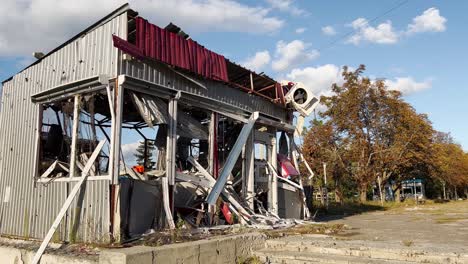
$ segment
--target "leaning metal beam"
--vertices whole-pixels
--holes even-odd
[[[59,225],[66,213],[74,198],[87,178],[88,173],[94,164],[95,161],[102,149],[106,141],[102,140],[95,149],[82,172],[80,182],[76,183],[66,200],[59,213],[55,219],[52,225],[40,246],[33,259],[32,264],[38,264],[46,248]]]
[[[303,187],[296,183],[286,178],[279,176],[276,170],[270,162],[267,162],[268,168],[272,173],[274,177],[275,178],[279,179],[283,181],[300,190],[303,190]]]
[[[245,217],[245,220],[250,220],[251,216],[251,212],[250,214],[234,197],[232,197],[230,193],[223,188],[222,193],[223,196],[240,212],[239,216],[241,216],[240,220],[242,224],[243,223]],[[193,157],[190,157],[186,160],[188,161],[194,166],[195,166],[200,173],[209,181],[210,185],[209,187],[212,188],[216,183],[216,181],[211,174],[204,169]]]
[[[209,194],[207,198],[207,202],[211,205],[215,205],[218,198],[224,188],[227,181],[228,177],[232,170],[241,152],[244,145],[245,144],[254,125],[259,116],[259,112],[254,112],[249,119],[248,123],[244,124],[244,125],[228,157],[216,183],[212,190]]]

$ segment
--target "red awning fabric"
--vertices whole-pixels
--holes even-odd
[[[135,31],[130,42],[113,35],[113,46],[140,60],[153,59],[161,62],[198,75],[211,80],[220,81],[237,88],[253,94],[258,95],[270,100],[275,103],[285,106],[284,92],[280,84],[264,74],[258,74],[230,61],[223,56],[207,49],[195,41],[186,38],[168,29],[164,29],[150,23],[145,19],[140,17],[136,17],[134,27]]]
[[[152,58],[157,60],[195,73],[210,79],[225,81],[229,81],[228,76],[226,62],[224,56],[220,55],[205,48],[196,42],[190,39],[186,39],[179,35],[168,31],[150,23],[141,17],[136,17],[136,47],[142,52],[143,56]]]

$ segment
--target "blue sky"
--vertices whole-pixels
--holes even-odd
[[[340,80],[339,69],[344,65],[354,67],[364,63],[367,67],[366,74],[374,78],[386,78],[389,86],[402,91],[405,99],[413,105],[419,113],[427,113],[434,126],[438,130],[450,133],[468,151],[467,123],[463,119],[468,111],[468,91],[464,72],[468,67],[468,33],[466,28],[468,24],[468,1],[442,1],[420,0],[398,1],[294,1],[262,0],[258,1],[208,0],[181,0],[173,1],[135,0],[130,3],[141,15],[162,26],[171,21],[179,25],[196,40],[207,47],[225,55],[230,59],[266,73],[273,77],[304,81],[318,94],[327,94],[331,82]],[[31,0],[18,3],[12,0],[6,0],[7,7],[0,11],[0,79],[4,80],[32,61],[30,54],[35,50],[48,51],[118,6],[122,2],[117,0],[93,1],[73,1],[56,4],[51,0]],[[6,28],[7,22],[19,24],[22,30]],[[400,7],[374,21],[370,21],[401,3]]]

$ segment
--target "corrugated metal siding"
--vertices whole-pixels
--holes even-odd
[[[37,238],[43,238],[63,204],[67,196],[67,190],[71,189],[74,183],[51,183],[46,186],[38,184],[35,188],[33,180],[33,173],[35,166],[34,154],[35,138],[37,127],[37,106],[31,103],[30,96],[49,89],[59,85],[102,74],[116,76],[118,51],[112,46],[112,34],[126,38],[126,31],[127,15],[124,13],[70,43],[44,59],[39,63],[14,76],[12,80],[6,82],[3,88],[3,98],[2,118],[0,128],[0,193],[1,203],[0,234]],[[105,181],[91,181],[87,183],[82,207],[81,226],[78,230],[77,238],[86,241],[92,241],[101,240],[108,236],[109,210],[109,183]],[[61,240],[66,238],[66,224],[61,224],[58,233]],[[3,203],[5,190],[8,186],[11,191],[9,202]],[[67,217],[69,224],[73,216],[71,211]]]
[[[276,105],[261,97],[246,93],[238,89],[227,86],[222,83],[208,80],[197,79],[197,81],[205,85],[207,90],[182,77],[175,72],[161,65],[144,63],[136,60],[120,60],[119,70],[119,74],[125,74],[132,77],[186,92],[195,95],[206,97],[225,103],[227,103],[243,110],[251,112],[257,111],[286,121],[287,111]]]

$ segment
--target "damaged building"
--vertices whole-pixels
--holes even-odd
[[[161,28],[149,22],[128,6],[124,5],[52,51],[40,57],[24,70],[3,82],[0,128],[0,234],[13,237],[45,239],[54,227],[52,240],[60,241],[103,242],[122,241],[140,235],[150,229],[174,228],[178,220],[194,227],[239,223],[249,225],[264,223],[267,218],[306,218],[308,213],[301,178],[314,175],[311,170],[299,171],[299,163],[304,162],[294,143],[295,116],[307,116],[319,102],[307,89],[295,82],[277,82],[264,74],[251,71],[200,45],[173,23]],[[126,146],[131,141],[140,143],[129,157]]]

